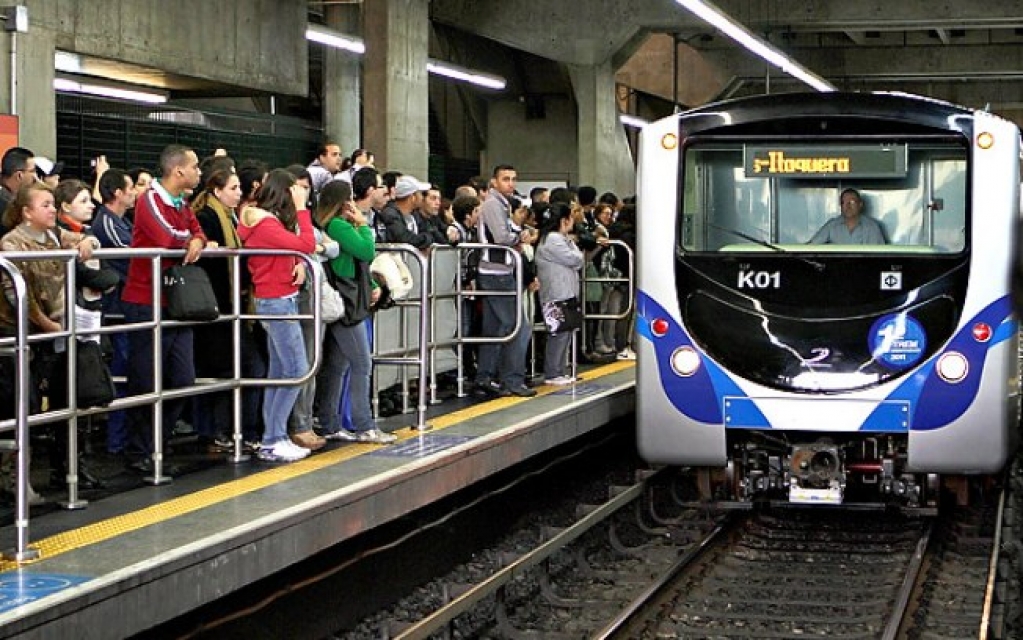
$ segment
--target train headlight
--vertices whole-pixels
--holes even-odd
[[[700,367],[701,363],[699,354],[691,347],[685,346],[677,349],[671,356],[671,365],[673,370],[679,375],[683,377],[688,377],[693,375]]]
[[[980,148],[985,150],[989,149],[993,146],[994,142],[994,136],[989,132],[985,131],[978,134],[977,139],[977,144]]]
[[[939,376],[948,383],[957,383],[963,380],[967,376],[969,369],[968,361],[964,355],[953,351],[944,354],[938,359],[936,369]]]
[[[651,323],[651,331],[654,336],[658,337],[662,337],[667,334],[670,328],[668,321],[662,318],[656,318]]]

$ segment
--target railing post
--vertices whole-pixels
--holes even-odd
[[[163,383],[162,314],[162,286],[163,282],[162,263],[162,255],[157,255],[151,264],[152,274],[152,320],[154,324],[151,330],[153,334],[153,387],[152,392],[156,394],[156,400],[152,407],[153,423],[153,450],[151,457],[153,464],[153,475],[144,477],[144,482],[156,486],[172,482],[172,478],[163,474],[163,413]]]
[[[16,338],[16,456],[16,505],[15,522],[16,540],[14,550],[3,554],[21,564],[36,559],[40,556],[38,549],[30,548],[28,491],[29,477],[29,453],[28,412],[30,395],[29,384],[29,363],[27,289],[23,274],[7,259],[0,256],[0,266],[12,280],[15,292],[16,321],[17,325]]]
[[[67,365],[64,374],[68,376],[66,388],[68,406],[72,414],[66,425],[67,431],[67,442],[66,481],[68,493],[67,500],[59,503],[62,508],[69,510],[85,509],[89,501],[79,498],[78,455],[78,423],[77,388],[78,384],[76,372],[78,342],[77,337],[77,319],[74,312],[76,293],[76,272],[74,259],[65,262],[65,292],[67,325],[70,333],[66,343]]]

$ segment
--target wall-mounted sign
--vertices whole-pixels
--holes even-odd
[[[907,172],[907,147],[903,144],[887,144],[859,145],[855,144],[781,145],[744,145],[745,174],[747,178],[789,177],[802,178],[904,178]]]

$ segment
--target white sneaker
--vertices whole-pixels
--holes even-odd
[[[276,443],[271,447],[262,447],[257,454],[258,459],[268,462],[292,462],[300,460],[306,457],[310,454],[309,450],[295,445],[288,440],[283,440]]]
[[[571,384],[575,382],[576,378],[567,375],[564,375],[553,378],[549,378],[544,380],[545,384],[552,385],[561,386]]]
[[[312,453],[312,449],[300,445],[289,439],[285,441],[286,446],[296,455],[300,455],[302,457],[306,457]]]
[[[387,444],[397,441],[397,436],[382,431],[379,429],[375,428],[355,433],[359,442],[364,442],[382,444]]]
[[[637,356],[631,347],[627,347],[617,354],[617,359],[622,360],[636,360]]]

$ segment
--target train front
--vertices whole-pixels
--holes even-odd
[[[764,496],[802,503],[893,500],[913,506],[932,500],[936,474],[979,474],[999,470],[1013,447],[1019,412],[1017,330],[1008,299],[1008,269],[1019,208],[1019,133],[1012,124],[990,115],[906,96],[794,94],[724,103],[655,122],[642,132],[639,174],[638,318],[638,436],[640,451],[649,461],[721,469],[728,497],[745,502]]]

